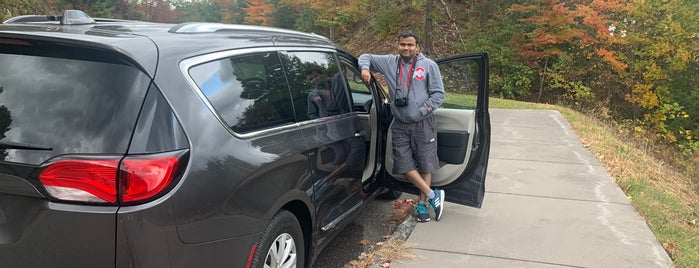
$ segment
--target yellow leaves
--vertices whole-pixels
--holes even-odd
[[[645,72],[643,72],[643,77],[644,77],[646,81],[651,81],[666,80],[667,78],[667,74],[663,68],[659,66],[654,62],[647,67]]]
[[[628,95],[628,100],[639,105],[644,108],[650,109],[654,108],[658,106],[660,102],[658,97],[653,90],[655,85],[651,84],[646,84],[640,83],[635,85],[632,91],[633,95]]]

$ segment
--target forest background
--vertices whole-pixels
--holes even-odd
[[[390,0],[0,0],[0,22],[21,14],[61,14],[63,9],[81,9],[93,17],[116,18],[175,23],[189,21],[236,23],[272,26],[322,34],[354,53],[394,53],[396,34],[410,28],[421,36],[421,51],[433,58],[469,52],[489,52],[491,97],[562,105],[614,124],[620,134],[643,141],[647,150],[690,176],[695,191],[699,190],[699,20],[699,1],[693,0]]]
[[[491,105],[515,100],[528,102],[527,107],[553,108],[562,112],[581,136],[581,141],[597,154],[659,239],[677,267],[699,267],[698,239],[699,183],[699,1],[695,0],[0,0],[0,22],[17,15],[36,14],[61,15],[65,9],[79,9],[94,17],[177,23],[193,21],[235,23],[271,26],[321,34],[354,53],[396,53],[397,33],[410,28],[421,36],[420,50],[433,59],[470,52],[488,52],[490,61],[490,87]],[[462,96],[447,89],[451,100]]]

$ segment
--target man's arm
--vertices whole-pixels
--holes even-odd
[[[391,67],[396,57],[395,55],[385,55],[365,54],[361,54],[358,59],[358,64],[361,70],[362,79],[366,82],[369,82],[371,75],[370,71],[377,71],[383,74],[384,76],[390,73],[392,69]]]

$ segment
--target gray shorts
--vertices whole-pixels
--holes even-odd
[[[419,122],[413,123],[403,123],[394,119],[392,130],[392,147],[394,162],[392,173],[396,174],[403,174],[409,171],[417,169],[419,173],[430,173],[440,168],[437,153],[436,117],[432,115]]]

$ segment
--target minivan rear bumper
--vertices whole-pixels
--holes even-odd
[[[113,267],[115,260],[115,222],[116,208],[52,203],[45,199],[6,194],[0,194],[0,266],[7,267]]]

